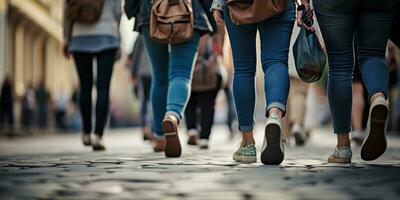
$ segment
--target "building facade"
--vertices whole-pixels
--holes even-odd
[[[62,20],[63,0],[0,0],[0,79],[3,79],[6,75],[10,76],[14,83],[16,95],[19,96],[23,95],[27,86],[30,85],[36,86],[43,80],[49,91],[53,94],[60,91],[68,93],[72,90],[73,85],[76,85],[76,79],[72,60],[65,59],[62,53],[63,38],[62,35]]]

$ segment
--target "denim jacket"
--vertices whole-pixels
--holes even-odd
[[[194,25],[195,29],[199,30],[203,33],[210,33],[215,31],[216,29],[216,24],[210,12],[208,12],[209,8],[211,5],[211,0],[192,0],[193,11],[194,17]],[[134,30],[140,32],[140,28],[143,26],[151,24],[150,23],[151,1],[152,0],[139,0],[140,2],[140,6],[139,11],[136,16]]]

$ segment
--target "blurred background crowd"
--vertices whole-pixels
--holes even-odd
[[[61,132],[73,132],[80,133],[82,124],[79,112],[78,99],[78,80],[72,60],[65,59],[62,53],[63,35],[62,31],[63,0],[0,0],[0,81],[1,85],[0,130],[0,135],[16,135],[24,133]],[[148,97],[149,83],[151,78],[149,63],[144,61],[137,63],[138,57],[145,52],[138,38],[138,34],[132,31],[134,20],[128,20],[124,14],[120,22],[121,43],[121,55],[115,63],[111,84],[109,128],[142,126],[144,132],[148,131],[149,112]],[[296,144],[303,144],[307,136],[314,128],[330,124],[330,117],[326,94],[326,75],[318,83],[306,84],[298,79],[294,67],[293,59],[290,59],[291,88],[288,105],[290,113],[285,119],[286,133],[296,135]],[[229,84],[231,80],[233,64],[228,40],[226,36],[222,48],[223,56],[219,73],[225,83],[217,93],[215,107],[214,121],[218,124],[226,124],[229,131],[232,135],[237,132],[234,111]],[[395,45],[388,43],[386,58],[391,70],[390,77],[390,118],[389,131],[395,134],[400,134],[400,51]],[[365,126],[368,113],[367,95],[361,80],[356,78],[358,73],[355,68],[353,88],[353,132],[362,132]],[[264,119],[264,102],[258,101],[256,119]],[[257,77],[257,90],[261,93],[263,87],[261,73]],[[214,54],[219,51],[209,51]],[[297,34],[293,34],[293,41]]]

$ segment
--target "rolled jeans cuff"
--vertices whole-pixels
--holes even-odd
[[[253,125],[239,125],[239,131],[244,132],[251,132],[253,129]]]
[[[269,115],[269,110],[272,108],[276,108],[280,109],[283,113],[282,117],[284,117],[286,114],[286,106],[284,104],[277,102],[273,102],[275,103],[272,103],[268,105],[267,104],[266,113],[265,115],[268,119]]]
[[[182,119],[182,118],[181,114],[175,111],[167,111],[165,115],[166,116],[171,115],[177,118],[178,120],[178,125]]]

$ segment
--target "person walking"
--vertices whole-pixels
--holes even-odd
[[[140,88],[141,94],[140,119],[140,123],[142,130],[144,140],[152,140],[153,138],[150,127],[151,127],[151,123],[149,121],[149,112],[148,108],[150,101],[151,79],[152,81],[151,74],[151,68],[148,56],[144,46],[144,44],[142,36],[138,35],[134,45],[132,53],[131,52],[129,63],[131,71],[131,78],[133,83],[134,89],[134,94],[138,96],[138,87]]]
[[[264,164],[280,164],[284,158],[284,148],[286,139],[283,134],[282,125],[282,118],[286,112],[286,106],[289,89],[288,58],[289,47],[291,35],[295,19],[295,7],[294,2],[288,1],[287,9],[275,16],[258,23],[239,25],[234,24],[229,14],[229,10],[225,5],[225,0],[214,0],[212,8],[213,14],[217,22],[223,23],[223,17],[229,36],[232,49],[234,64],[233,91],[239,126],[239,129],[242,133],[242,141],[238,150],[234,153],[233,158],[235,161],[247,163],[257,162],[255,142],[253,134],[254,124],[254,113],[256,97],[255,86],[256,65],[257,61],[256,44],[256,35],[258,30],[260,34],[261,48],[261,60],[264,73],[264,88],[266,104],[265,109],[266,122],[264,143],[261,152],[261,162]]]
[[[209,16],[206,12],[207,6],[207,1],[201,0],[191,0],[194,23],[194,30],[192,38],[185,42],[173,44],[167,44],[158,42],[152,39],[150,35],[150,15],[152,7],[152,0],[140,0],[138,12],[134,14],[136,16],[134,30],[139,32],[143,37],[145,46],[148,52],[152,67],[152,80],[151,99],[153,114],[152,130],[157,138],[153,149],[157,152],[165,151],[166,157],[179,157],[181,154],[181,147],[178,135],[177,127],[183,119],[183,113],[190,95],[190,84],[192,76],[193,65],[196,57],[199,40],[201,36],[214,30],[209,20]],[[173,3],[179,3],[179,1],[170,1]]]
[[[109,110],[109,96],[110,82],[114,63],[119,46],[119,30],[118,26],[122,12],[120,0],[104,0],[80,1],[66,0],[65,3],[67,9],[65,9],[64,38],[66,42],[64,50],[65,56],[68,57],[72,53],[76,66],[80,82],[80,95],[79,99],[83,125],[83,131],[82,140],[84,145],[92,145],[93,150],[106,150],[103,141],[103,134]],[[102,5],[98,19],[90,22],[84,22],[89,19],[79,18],[73,21],[68,16],[69,3],[73,2],[77,5],[84,6],[85,9],[76,9],[84,12],[87,6],[80,4],[84,2],[92,4],[90,6],[98,9],[98,5]],[[95,129],[94,129],[95,139],[93,143],[91,138],[92,126],[92,106],[93,68],[94,58],[97,62],[97,78],[96,83],[97,93]]]
[[[189,145],[199,145],[200,149],[208,149],[209,145],[208,145],[212,127],[214,122],[215,101],[220,90],[222,82],[222,77],[219,69],[222,51],[222,42],[218,36],[211,36],[205,35],[200,39],[199,50],[199,55],[194,69],[191,87],[191,93],[189,101],[185,111],[185,119],[187,128],[187,132],[189,137],[188,142]]]
[[[14,123],[14,94],[12,82],[8,75],[6,76],[3,83],[1,88],[0,99],[0,129],[3,129],[5,126],[7,124],[10,131],[13,131]]]
[[[328,162],[337,163],[350,163],[352,158],[352,153],[349,135],[351,128],[352,92],[352,76],[354,64],[353,45],[353,38],[357,32],[358,54],[354,56],[359,62],[360,71],[368,93],[368,102],[370,105],[369,117],[367,125],[366,136],[361,148],[361,158],[366,161],[375,160],[385,152],[387,144],[386,137],[386,130],[388,119],[388,101],[389,69],[385,60],[385,56],[386,46],[396,7],[400,1],[396,0],[383,0],[378,2],[373,0],[348,0],[344,1],[314,0],[313,4],[315,11],[325,43],[328,55],[329,65],[328,95],[332,118],[334,131],[337,135],[337,145],[332,155],[328,157]],[[309,0],[302,0],[307,9],[309,9]],[[302,23],[301,15],[298,15],[298,24]]]

